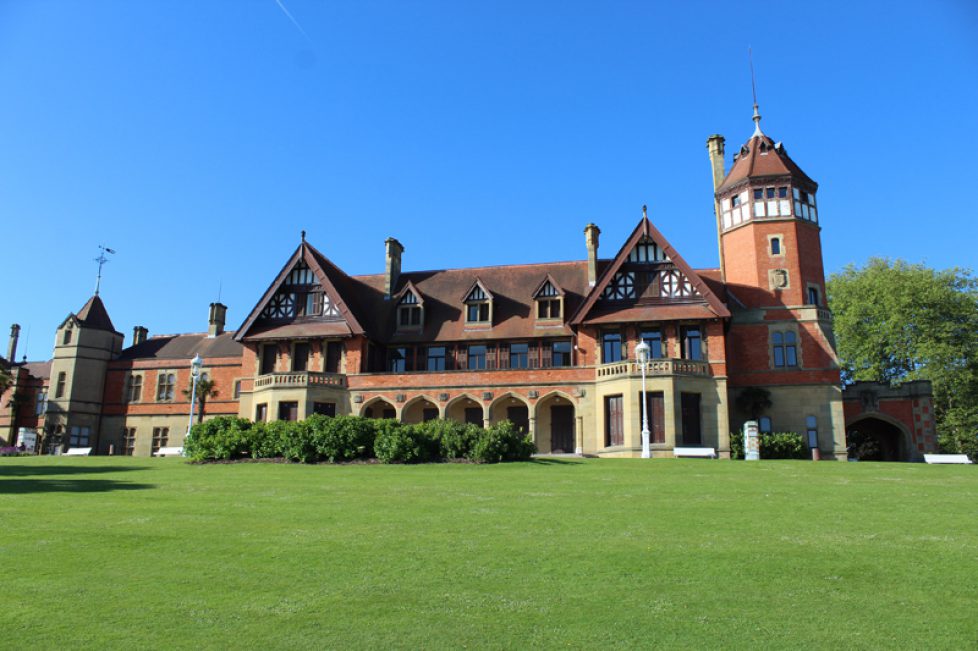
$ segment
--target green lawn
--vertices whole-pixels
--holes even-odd
[[[0,648],[509,648],[706,648],[975,648],[978,643],[978,468],[900,464],[659,460],[565,460],[491,466],[448,464],[422,466],[242,464],[194,466],[172,458],[0,458]]]

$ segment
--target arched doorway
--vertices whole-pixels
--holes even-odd
[[[492,404],[490,408],[490,425],[494,425],[507,419],[514,424],[516,428],[524,433],[530,433],[529,414],[529,407],[523,399],[515,394],[509,393],[496,399]]]
[[[867,416],[849,424],[846,430],[847,445],[849,457],[864,461],[910,461],[912,456],[910,445],[910,438],[902,426],[883,417],[877,416]]]
[[[396,407],[382,398],[376,398],[366,403],[362,408],[360,415],[367,418],[384,419],[396,419]]]
[[[535,408],[536,432],[536,443],[539,450],[544,453],[563,454],[575,453],[576,447],[576,410],[573,402],[568,396],[555,392],[545,396],[538,401]]]
[[[401,421],[407,424],[419,424],[430,420],[434,420],[440,417],[440,411],[436,403],[426,396],[419,396],[406,403],[402,410]]]
[[[460,423],[473,424],[479,427],[484,427],[484,410],[481,402],[479,402],[476,397],[464,394],[455,398],[446,405],[445,414],[445,418],[453,420]]]

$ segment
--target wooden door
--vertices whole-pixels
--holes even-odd
[[[648,425],[650,432],[650,443],[665,443],[665,435],[664,396],[662,392],[646,392],[646,405],[648,417]],[[638,404],[641,405],[641,392],[639,392]],[[639,414],[640,424],[643,415]]]
[[[570,453],[574,452],[575,447],[574,442],[574,410],[573,406],[567,405],[555,405],[550,407],[551,423],[551,451],[555,452]]]
[[[681,400],[682,424],[682,446],[698,446],[702,445],[700,409],[700,394],[690,393],[681,393]]]

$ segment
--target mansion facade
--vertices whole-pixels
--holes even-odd
[[[914,383],[898,389],[860,383],[857,393],[843,391],[825,290],[816,184],[761,127],[755,109],[755,130],[726,167],[723,136],[711,136],[707,143],[712,169],[720,268],[692,269],[644,213],[625,242],[616,243],[611,255],[599,256],[600,228],[590,223],[584,229],[587,258],[580,261],[413,272],[402,268],[404,248],[396,238],[386,239],[384,273],[351,277],[303,237],[237,331],[225,331],[225,305],[210,304],[208,332],[150,337],[145,327],[136,326],[127,347],[98,294],[59,325],[51,361],[15,363],[18,327],[13,327],[6,361],[14,380],[0,400],[0,437],[12,443],[22,429],[37,431],[61,447],[93,447],[96,454],[150,455],[160,448],[181,445],[188,424],[190,360],[199,354],[212,389],[203,416],[235,415],[257,421],[302,419],[312,414],[352,414],[417,423],[438,417],[487,426],[507,419],[531,434],[540,452],[635,457],[641,453],[642,373],[634,351],[641,341],[650,347],[645,397],[653,456],[672,456],[675,447],[713,447],[722,458],[730,455],[730,435],[755,416],[763,430],[801,432],[820,458],[846,460],[846,431],[874,432],[886,445],[888,459],[913,460],[937,449],[929,386]],[[769,400],[750,408],[745,398],[763,388]]]

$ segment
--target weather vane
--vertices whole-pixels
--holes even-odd
[[[98,271],[95,291],[95,295],[99,294],[100,285],[102,274],[102,268],[109,260],[105,255],[106,253],[115,255],[116,251],[103,245],[99,245],[100,255],[94,259],[98,264]]]

